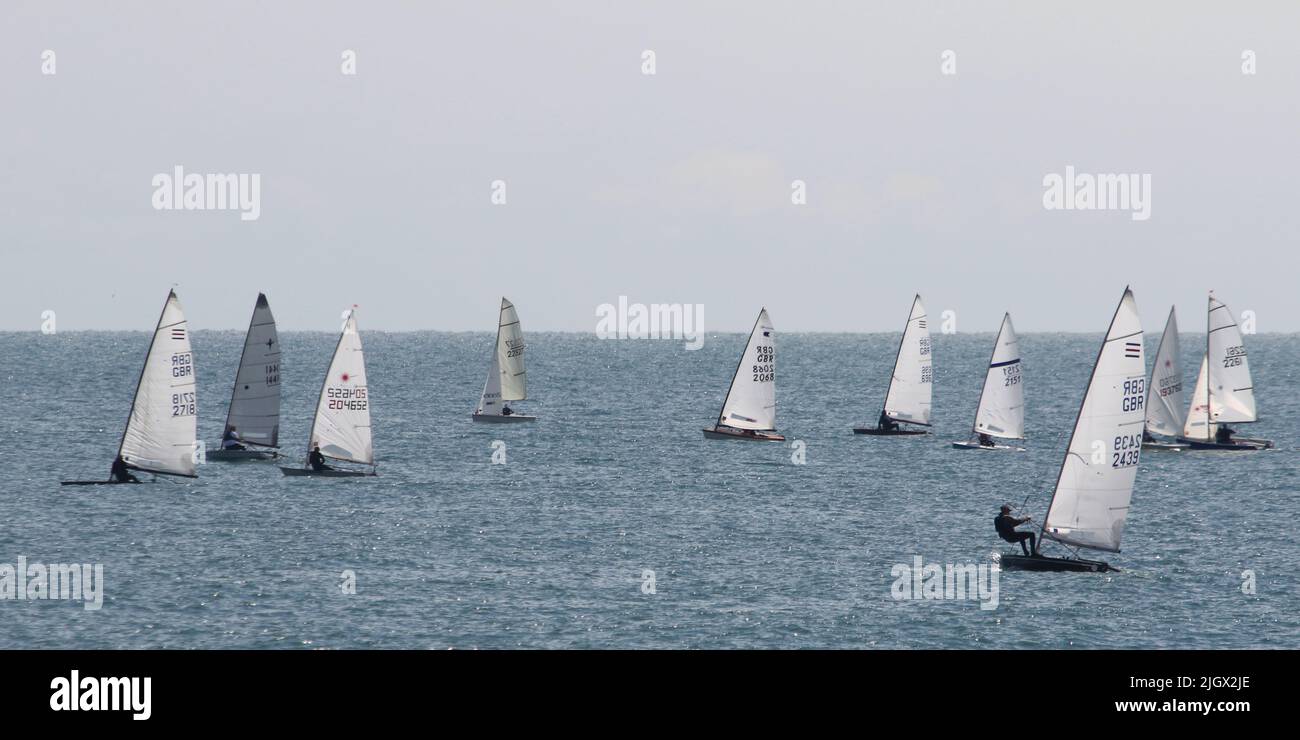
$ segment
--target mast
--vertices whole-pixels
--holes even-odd
[[[128,413],[128,418],[119,441],[119,445],[115,459],[120,458],[125,444],[126,435],[133,417],[141,386],[147,370],[154,345],[160,331],[168,327],[163,326],[162,322],[168,308],[176,297],[174,290],[169,290],[169,294],[155,326],[155,330],[146,351],[146,355],[139,374],[136,387]],[[154,475],[169,475],[180,477],[197,478],[197,475],[189,475],[141,468],[134,465],[128,465],[130,468],[150,473]],[[177,323],[184,323],[185,321],[182,314],[182,321]],[[191,348],[190,353],[192,358],[193,352]]]
[[[320,392],[318,394],[318,400],[313,412],[313,417],[308,437],[308,444],[306,448],[309,459],[312,448],[311,442],[314,437],[319,414],[320,402],[328,385],[329,373],[346,332],[346,328],[347,322],[353,320],[356,307],[355,305],[349,311],[343,328],[340,333],[335,349],[331,355],[326,371],[323,376]]]
[[[239,377],[242,370],[248,347],[248,341],[253,331],[259,308],[266,304],[269,312],[269,305],[263,292],[259,293],[254,310],[251,316],[232,385],[231,398],[225,423],[222,434],[230,427],[235,408],[234,404],[239,385]],[[241,443],[276,449],[280,448],[278,444],[266,445],[256,442],[240,439]]]
[[[1213,291],[1211,290],[1207,301],[1206,342],[1205,352],[1206,374],[1206,440],[1208,441],[1214,438],[1210,431],[1211,417],[1211,388],[1212,384],[1211,371],[1209,363],[1210,337],[1211,330],[1210,325],[1210,314],[1213,309]]]
[[[901,351],[906,340],[907,332],[911,322],[911,314],[920,298],[919,293],[914,295],[914,301],[909,311],[908,317],[905,323],[896,354],[895,362],[891,370],[891,376],[890,383],[887,389],[885,398],[882,402],[882,416],[887,416],[886,408],[889,396],[889,393],[892,388],[897,372],[898,361],[901,356]]]

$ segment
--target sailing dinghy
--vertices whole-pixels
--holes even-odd
[[[1161,337],[1147,390],[1146,413],[1143,441],[1143,449],[1175,451],[1187,449],[1190,445],[1167,440],[1180,436],[1185,423],[1183,408],[1184,400],[1181,369],[1179,362],[1180,349],[1175,311],[1172,306]]]
[[[1074,550],[1069,557],[1002,555],[999,560],[1003,570],[1102,572],[1116,569],[1101,561],[1078,558],[1079,548],[1118,553],[1141,452],[1146,380],[1141,326],[1132,292],[1126,288],[1103,342],[1086,389],[1045,518],[1040,531],[1039,546],[1049,539]]]
[[[1256,405],[1246,351],[1241,333],[1229,309],[1211,293],[1208,307],[1206,350],[1180,441],[1189,444],[1192,450],[1255,450],[1272,448],[1273,444],[1270,440],[1234,437],[1227,423],[1249,423],[1257,421]]]
[[[976,439],[952,443],[955,449],[1005,450],[1024,451],[1023,447],[998,443],[994,440],[1020,440],[1024,438],[1024,396],[1018,339],[1008,312],[1004,317],[997,336],[986,374],[972,431]]]
[[[175,291],[170,291],[149,346],[117,454],[127,470],[196,479],[197,424],[194,363],[187,323]],[[111,476],[109,480],[62,481],[62,485],[93,485],[117,483]]]
[[[784,441],[785,437],[776,433],[775,366],[775,330],[764,307],[758,316],[741,356],[717,421],[713,427],[702,429],[706,439],[733,439],[755,441]]]
[[[369,397],[362,346],[357,326],[354,307],[348,314],[341,334],[323,382],[310,434],[306,458],[301,467],[279,466],[286,476],[335,477],[376,476],[372,441]],[[324,459],[371,466],[369,470],[361,470],[324,466],[315,470],[310,463],[312,452],[318,448]]]
[[[853,427],[854,434],[881,435],[912,435],[927,434],[931,421],[932,373],[931,340],[925,311],[918,293],[915,297],[900,343],[883,409],[876,427]],[[922,428],[900,427],[900,423],[916,425]]]
[[[274,318],[264,294],[259,293],[250,322],[237,371],[226,421],[223,428],[222,443],[206,451],[206,459],[214,461],[231,461],[275,458],[278,454],[278,434],[281,398],[280,381],[280,347]],[[237,446],[225,446],[228,435]]]
[[[500,304],[498,331],[488,374],[479,405],[472,415],[472,420],[478,422],[510,423],[535,421],[537,417],[518,413],[509,407],[509,402],[526,399],[525,345],[520,322],[514,305],[503,296]]]

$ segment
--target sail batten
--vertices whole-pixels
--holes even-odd
[[[349,312],[324,379],[309,439],[308,454],[318,445],[323,456],[337,460],[372,465],[374,460],[370,413],[370,396],[367,382],[363,351],[354,309]]]
[[[1141,452],[1141,434],[1145,421],[1146,379],[1141,326],[1132,292],[1126,288],[1103,341],[1081,404],[1043,526],[1043,536],[1069,545],[1118,553]]]
[[[1024,396],[1020,355],[1017,337],[1009,313],[1004,318],[995,341],[977,409],[973,432],[1006,439],[1020,439],[1024,437]]]
[[[196,478],[197,402],[193,355],[187,322],[176,294],[173,290],[166,301],[149,346],[133,400],[130,414],[117,453],[129,467],[147,472]]]
[[[739,429],[758,431],[772,431],[776,429],[775,373],[775,331],[765,307],[758,316],[747,341],[719,414],[718,424]]]
[[[269,448],[279,448],[278,435],[281,397],[280,384],[280,349],[276,324],[264,294],[259,294],[246,336],[237,371],[224,431],[235,427],[241,443]]]
[[[900,343],[883,409],[884,415],[895,421],[929,426],[931,421],[932,373],[931,341],[927,317],[920,297],[916,295]]]

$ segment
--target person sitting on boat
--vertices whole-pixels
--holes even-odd
[[[978,433],[978,442],[981,447],[987,447],[991,448],[995,446],[994,440],[986,433]]]
[[[1150,432],[1144,429],[1142,436],[1142,443],[1152,443],[1156,441],[1154,437],[1150,433]]]
[[[899,427],[898,423],[893,420],[882,410],[878,424],[878,428],[883,431],[897,431]]]
[[[115,483],[139,483],[140,481],[135,476],[131,474],[123,458],[119,455],[114,461],[111,467],[111,480]]]
[[[511,415],[515,412],[507,405],[503,405],[502,410],[502,415],[507,416]]]
[[[1233,444],[1231,437],[1235,433],[1232,429],[1226,425],[1222,424],[1217,427],[1215,437],[1215,441],[1219,444]]]
[[[226,450],[245,450],[246,448],[241,442],[236,427],[232,425],[227,428],[222,438],[221,449]]]
[[[1010,515],[1011,508],[1008,504],[1000,507],[1000,515],[994,519],[995,528],[1002,539],[1008,542],[1019,543],[1025,556],[1037,555],[1036,540],[1035,535],[1031,532],[1018,532],[1014,528],[1031,520],[1030,516],[1018,519]],[[1025,539],[1029,540],[1029,547],[1025,545]]]
[[[320,451],[319,445],[314,445],[309,457],[309,464],[312,470],[319,471],[331,470],[332,468],[326,464],[324,455]]]

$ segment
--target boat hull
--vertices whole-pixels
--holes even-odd
[[[376,472],[333,469],[318,471],[308,468],[280,466],[280,469],[285,476],[296,477],[319,477],[323,478],[338,477],[376,477]]]
[[[205,450],[206,460],[226,462],[256,460],[270,460],[278,457],[278,452],[273,449],[260,449],[250,448],[242,450],[228,449],[214,449]]]
[[[61,481],[59,485],[68,486],[80,486],[103,485],[126,485],[143,483],[143,481],[127,481],[123,482],[98,480],[73,480],[69,481]]]
[[[999,445],[987,446],[981,445],[977,442],[965,441],[960,442],[952,442],[952,448],[959,449],[990,450],[1015,451],[1026,451],[1026,448],[1008,445]]]
[[[912,436],[930,434],[929,430],[923,429],[913,429],[901,428],[893,430],[880,429],[879,427],[853,427],[854,434],[878,436]]]
[[[1221,443],[1213,441],[1179,438],[1179,443],[1186,444],[1191,450],[1210,450],[1245,451],[1269,449],[1273,447],[1273,442],[1269,440],[1246,438],[1236,438],[1230,443]]]
[[[476,422],[493,423],[506,423],[529,422],[535,421],[538,417],[527,415],[518,414],[504,415],[482,414],[472,414],[472,421]]]
[[[752,441],[768,441],[781,442],[785,441],[785,437],[774,432],[768,431],[742,430],[729,427],[717,426],[713,428],[702,429],[705,439],[722,439]]]
[[[1186,443],[1174,442],[1147,441],[1142,443],[1142,450],[1171,451],[1180,451],[1189,449],[1190,445]]]
[[[1048,572],[1118,572],[1118,569],[1111,566],[1105,562],[1078,558],[1058,558],[1042,556],[1028,556],[1002,554],[999,561],[1001,570],[1043,571]]]

